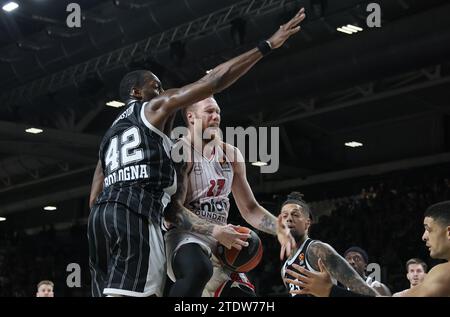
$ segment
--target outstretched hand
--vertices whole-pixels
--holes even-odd
[[[304,7],[298,11],[298,12],[293,18],[286,23],[280,26],[280,27],[268,40],[270,43],[272,49],[280,48],[288,38],[294,34],[300,31],[301,27],[300,28],[299,23],[303,21],[306,17]]]
[[[292,294],[303,294],[301,295],[309,294],[318,297],[328,297],[331,291],[332,285],[331,275],[326,268],[321,259],[319,259],[318,264],[321,272],[311,272],[296,264],[293,264],[293,268],[297,271],[287,270],[286,271],[289,275],[293,277],[293,279],[285,279],[285,283],[293,284],[299,286],[299,289],[294,289],[289,292]]]
[[[281,214],[280,214],[277,219],[277,237],[279,242],[281,246],[280,253],[280,260],[283,260],[285,258],[289,258],[296,247],[296,243],[294,238],[292,236],[289,229],[283,224]]]

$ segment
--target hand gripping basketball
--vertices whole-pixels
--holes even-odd
[[[225,226],[220,226],[218,225],[213,228],[212,236],[222,245],[229,249],[234,248],[240,251],[244,247],[248,246],[248,242],[245,241],[250,237],[249,233],[238,232],[235,228],[239,228],[230,224],[229,224]]]
[[[235,227],[236,230],[242,233],[248,234],[250,236],[246,239],[248,246],[240,249],[235,248],[227,249],[223,246],[219,244],[217,251],[217,257],[221,262],[223,266],[233,271],[238,272],[247,272],[251,270],[257,266],[262,258],[263,250],[261,241],[256,233],[248,228],[244,227]]]

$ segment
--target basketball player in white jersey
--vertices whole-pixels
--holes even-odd
[[[184,113],[185,120],[189,130],[189,136],[183,140],[187,146],[191,158],[186,166],[187,182],[186,196],[184,202],[184,206],[203,219],[219,225],[226,225],[230,206],[228,196],[232,193],[242,217],[252,226],[257,229],[273,235],[277,235],[277,218],[257,203],[247,180],[245,162],[239,149],[218,139],[218,131],[220,123],[220,109],[216,101],[212,96],[187,108]],[[254,296],[254,289],[244,274],[234,274],[222,268],[214,254],[217,246],[217,240],[208,235],[204,235],[174,227],[165,234],[169,277],[175,282],[170,292],[170,296],[250,296]],[[206,129],[211,133],[211,139],[205,140],[202,136]]]
[[[307,294],[302,293],[302,288],[299,283],[299,274],[296,272],[301,269],[312,272],[316,272],[320,270],[319,259],[321,259],[333,278],[333,283],[336,284],[336,280],[350,289],[361,294],[376,296],[377,292],[365,283],[356,271],[328,244],[309,238],[308,234],[311,223],[311,214],[309,206],[302,198],[303,195],[297,192],[289,194],[287,200],[283,203],[279,218],[279,226],[284,228],[289,231],[295,239],[297,247],[291,256],[287,259],[282,268],[281,274],[286,287],[291,296],[310,296]]]

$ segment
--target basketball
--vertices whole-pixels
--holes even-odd
[[[246,227],[239,227],[235,229],[242,233],[250,233],[250,237],[246,241],[250,244],[246,247],[243,247],[242,250],[238,250],[235,248],[228,249],[222,245],[219,245],[217,255],[222,264],[227,268],[233,271],[238,272],[246,272],[250,271],[256,267],[259,263],[262,257],[263,251],[262,244],[260,239],[256,233],[250,229]]]

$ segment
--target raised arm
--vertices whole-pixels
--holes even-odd
[[[173,128],[173,126],[177,112],[174,112],[168,117],[166,122],[164,126],[164,128],[162,132],[167,135],[170,136]]]
[[[228,152],[233,150],[235,159],[232,164],[234,173],[232,187],[232,192],[239,210],[243,218],[252,226],[257,229],[273,235],[277,235],[277,218],[274,216],[257,202],[246,177],[246,166],[240,150],[227,144]]]
[[[199,80],[193,83],[178,89],[171,89],[164,92],[150,101],[145,108],[145,114],[148,121],[156,127],[161,127],[168,116],[177,110],[195,103],[223,90],[231,85],[242,76],[248,72],[263,56],[259,48],[254,48],[226,62],[219,65],[213,69],[205,76]],[[288,38],[300,30],[299,23],[306,18],[303,7],[290,21],[280,27],[268,40],[271,49],[279,48]]]
[[[226,144],[226,152],[228,153],[232,152],[233,156],[233,169],[234,173],[232,187],[232,192],[239,210],[242,216],[250,225],[259,230],[272,235],[276,235],[281,246],[280,255],[280,259],[291,256],[291,252],[295,247],[295,241],[288,230],[284,229],[281,221],[258,203],[255,198],[251,188],[246,177],[246,168],[244,159],[239,149]]]
[[[104,177],[102,169],[101,161],[99,160],[96,167],[93,178],[92,182],[91,187],[89,202],[89,207],[92,208],[93,204],[94,204],[96,199],[103,189],[103,183]]]

